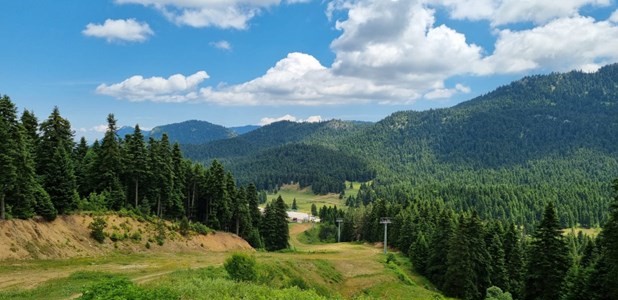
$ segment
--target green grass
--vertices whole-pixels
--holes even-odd
[[[380,248],[365,244],[351,243],[330,243],[306,244],[301,238],[312,224],[294,224],[290,226],[292,251],[276,252],[252,252],[257,261],[258,280],[253,283],[237,283],[230,280],[221,264],[232,254],[221,252],[197,253],[175,253],[159,252],[144,254],[128,254],[116,253],[103,257],[54,260],[6,261],[0,262],[0,299],[64,299],[77,297],[86,290],[101,290],[106,293],[105,286],[92,288],[94,283],[109,281],[112,286],[119,286],[120,292],[144,297],[156,295],[184,299],[370,299],[378,298],[407,299],[433,299],[440,295],[426,279],[413,272],[409,260],[401,254],[394,254],[388,264]]]
[[[301,212],[310,213],[312,204],[316,205],[318,209],[325,205],[328,206],[336,206],[340,208],[343,208],[346,199],[348,195],[357,196],[361,183],[357,182],[352,182],[353,188],[349,188],[351,182],[346,182],[345,199],[339,199],[339,194],[315,195],[312,191],[310,187],[300,189],[298,185],[285,185],[275,194],[268,194],[268,201],[275,199],[280,195],[288,206],[291,208],[293,199],[296,199],[298,208],[297,211]]]
[[[82,292],[84,288],[94,283],[114,277],[114,274],[99,272],[86,272],[78,271],[67,277],[54,279],[48,281],[33,289],[11,289],[0,292],[0,299],[66,299]]]

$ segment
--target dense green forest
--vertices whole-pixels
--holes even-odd
[[[594,73],[571,72],[527,77],[454,107],[419,112],[413,111],[397,112],[375,124],[333,120],[320,123],[277,122],[241,136],[200,145],[181,145],[190,159],[205,162],[218,159],[244,181],[263,175],[262,187],[285,184],[297,178],[288,174],[298,172],[310,173],[311,168],[322,171],[318,163],[310,167],[297,164],[300,160],[290,149],[290,144],[317,145],[326,148],[320,156],[325,160],[343,155],[367,164],[367,170],[375,173],[375,190],[379,197],[399,202],[416,197],[445,202],[447,206],[460,211],[476,210],[482,218],[498,218],[529,226],[539,221],[546,202],[553,201],[558,209],[559,219],[563,226],[578,225],[589,227],[599,226],[607,217],[606,209],[611,199],[610,181],[618,176],[618,153],[615,146],[618,142],[618,65],[609,65]],[[327,177],[311,177],[302,184],[321,186],[317,192],[338,192],[343,180],[362,180],[365,176],[353,177],[367,172],[348,171]],[[335,164],[336,169],[348,168],[352,164]],[[322,190],[324,178],[330,181],[329,188]],[[278,166],[264,171],[264,165]]]
[[[8,96],[2,96],[0,100],[0,150],[0,206],[1,210],[0,219],[15,218],[30,218],[38,214],[48,220],[54,220],[58,214],[65,214],[80,210],[88,211],[129,209],[141,214],[202,223],[213,229],[234,232],[249,241],[254,247],[272,250],[287,248],[287,239],[283,241],[277,237],[288,231],[283,200],[267,204],[267,211],[271,212],[262,216],[258,209],[258,192],[253,184],[237,187],[235,178],[214,160],[208,168],[184,159],[178,144],[171,144],[165,133],[159,141],[150,137],[146,143],[138,125],[133,133],[122,138],[117,136],[116,118],[111,114],[107,118],[108,127],[103,140],[94,142],[91,147],[83,137],[76,145],[69,121],[61,116],[59,109],[55,108],[48,118],[39,123],[32,112],[25,110],[19,120],[17,116],[17,109]]]
[[[552,201],[545,205],[539,223],[527,232],[520,225],[502,220],[484,220],[475,212],[458,212],[446,206],[444,202],[419,198],[411,199],[401,202],[390,202],[379,198],[358,207],[350,207],[346,210],[325,206],[313,213],[321,217],[318,236],[323,241],[336,241],[336,218],[343,218],[341,241],[383,242],[384,229],[380,221],[382,217],[392,217],[388,229],[388,245],[398,249],[410,258],[416,271],[425,276],[446,295],[463,299],[488,299],[490,293],[501,295],[498,299],[551,300],[555,299],[578,300],[617,299],[618,287],[614,282],[618,275],[618,179],[613,184],[614,199],[609,211],[609,219],[598,238],[571,231],[564,234]],[[370,186],[365,185],[359,195],[375,193]]]
[[[146,141],[151,137],[159,141],[165,133],[169,137],[170,143],[189,144],[204,144],[212,141],[231,138],[236,136],[239,134],[232,128],[226,128],[220,125],[213,124],[205,121],[191,120],[182,122],[158,126],[154,127],[151,131],[142,130],[142,133]],[[117,130],[118,136],[123,137],[128,134],[132,134],[135,127],[123,126]],[[243,132],[250,131],[252,127],[242,128],[238,129]]]

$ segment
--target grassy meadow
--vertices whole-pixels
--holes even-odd
[[[361,183],[357,182],[352,182],[353,188],[350,189],[350,182],[346,181],[346,187],[344,199],[339,199],[339,194],[332,193],[324,195],[315,195],[309,186],[308,187],[301,189],[298,184],[286,185],[282,186],[277,193],[271,194],[273,193],[268,194],[268,202],[280,196],[290,208],[294,199],[296,199],[298,208],[297,211],[307,213],[311,213],[311,205],[315,204],[318,209],[325,205],[328,206],[336,206],[339,208],[345,207],[345,200],[349,195],[356,196],[358,193]]]
[[[81,296],[88,300],[88,291],[96,290],[95,284],[101,282],[110,289],[127,290],[143,298],[154,297],[161,299],[291,299],[442,299],[428,281],[414,273],[408,259],[396,253],[388,263],[381,247],[375,245],[351,243],[305,244],[298,237],[310,228],[312,224],[291,224],[290,229],[290,239],[291,249],[283,252],[247,252],[257,259],[258,280],[252,283],[238,283],[230,280],[222,264],[232,253],[220,252],[162,253],[158,252],[146,254],[122,253],[90,258],[51,260],[0,261],[0,299],[75,299]]]

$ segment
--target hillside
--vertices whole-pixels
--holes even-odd
[[[292,143],[296,143],[306,141],[318,141],[332,148],[334,146],[330,142],[349,136],[371,125],[370,123],[334,120],[316,123],[302,123],[287,121],[276,122],[259,128],[243,135],[228,139],[215,141],[202,145],[182,145],[183,152],[187,158],[197,161],[208,161],[214,159],[222,159],[236,157],[240,157],[257,154],[264,150],[270,149]]]
[[[283,144],[299,143],[323,146],[336,152],[322,155],[332,156],[339,152],[368,165],[376,175],[376,186],[379,197],[399,200],[405,194],[443,200],[462,210],[477,210],[483,217],[505,217],[517,222],[530,223],[536,221],[544,203],[551,200],[557,202],[563,223],[572,225],[576,223],[593,226],[603,220],[610,195],[609,182],[618,175],[618,85],[618,64],[602,67],[597,73],[568,72],[526,77],[484,95],[450,108],[421,111],[406,111],[398,112],[374,124],[360,124],[349,122],[327,122],[315,124],[301,124],[286,122],[275,123],[239,137],[184,149],[188,157],[197,161],[222,160],[241,178],[263,171],[267,165],[277,166],[284,160],[295,160],[296,151],[284,151]],[[269,177],[286,179],[291,169],[273,168],[268,170]],[[288,181],[276,180],[272,184],[282,184]],[[398,186],[395,190],[387,186]]]
[[[15,259],[60,259],[106,255],[119,251],[126,251],[132,253],[171,252],[209,252],[243,250],[251,250],[251,246],[244,240],[233,234],[222,232],[218,232],[206,235],[194,234],[187,238],[183,237],[175,230],[166,229],[166,237],[163,245],[159,246],[154,240],[157,233],[155,224],[147,221],[116,215],[107,215],[102,217],[107,221],[108,225],[104,231],[111,237],[115,232],[121,239],[113,243],[108,237],[102,245],[90,237],[91,230],[87,227],[92,223],[93,217],[88,215],[63,215],[51,222],[40,220],[15,220],[0,221],[0,260]],[[146,243],[150,244],[150,248],[146,247]]]
[[[192,120],[183,122],[159,126],[156,127],[151,130],[149,136],[155,139],[160,139],[165,132],[168,135],[171,143],[188,144],[203,144],[212,141],[230,138],[236,136],[236,133],[230,129],[204,121]]]
[[[150,250],[143,254],[126,251],[117,251],[112,254],[97,257],[22,261],[0,260],[0,299],[74,299],[91,286],[115,278],[128,278],[141,289],[171,291],[180,295],[169,299],[370,299],[430,299],[435,298],[446,299],[423,277],[413,272],[409,260],[398,253],[394,253],[393,261],[386,262],[381,245],[350,243],[324,244],[303,244],[298,237],[312,226],[307,224],[292,224],[290,228],[292,251],[280,252],[250,252],[257,259],[258,275],[257,282],[251,283],[246,282],[236,283],[230,279],[222,265],[232,253],[216,251],[188,251],[179,248],[173,252]],[[122,292],[115,285],[116,293]]]
[[[146,141],[150,137],[156,139],[160,139],[163,133],[167,134],[171,142],[177,142],[180,144],[204,144],[216,140],[231,138],[240,135],[247,133],[260,128],[260,126],[254,125],[250,125],[226,128],[222,126],[203,121],[195,120],[192,120],[183,122],[157,126],[150,130],[140,129]],[[134,127],[130,126],[124,126],[115,131],[119,137],[124,138],[126,135],[134,133]]]

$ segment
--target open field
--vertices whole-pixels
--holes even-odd
[[[78,297],[84,288],[113,274],[125,276],[146,289],[168,289],[180,295],[182,299],[204,298],[216,291],[241,296],[256,297],[261,293],[268,293],[268,286],[277,289],[295,287],[309,289],[307,293],[292,289],[292,293],[301,293],[302,299],[346,298],[433,299],[437,294],[425,279],[413,273],[408,259],[396,254],[394,262],[387,263],[380,245],[346,243],[311,245],[301,243],[297,236],[309,228],[312,224],[292,224],[290,230],[292,251],[275,253],[261,252],[251,252],[257,259],[260,276],[257,284],[237,284],[227,280],[222,264],[230,252],[160,252],[123,254],[116,252],[100,257],[45,260],[6,260],[0,262],[0,299],[68,299]]]
[[[345,199],[339,199],[339,194],[332,193],[325,195],[315,195],[312,191],[310,187],[308,187],[301,189],[298,184],[286,185],[282,186],[277,194],[268,194],[268,200],[276,199],[280,195],[288,206],[291,207],[294,198],[296,199],[299,213],[300,212],[310,213],[312,203],[316,205],[318,209],[325,205],[328,206],[335,206],[341,208],[345,205],[345,200],[349,195],[356,196],[358,193],[361,183],[357,182],[352,182],[353,188],[349,188],[351,182],[346,182]]]

